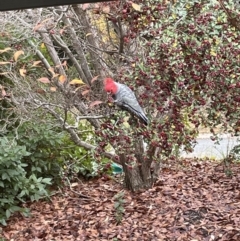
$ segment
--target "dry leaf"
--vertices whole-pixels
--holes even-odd
[[[86,84],[80,79],[74,79],[72,80],[71,80],[69,84],[71,85],[78,84]]]
[[[55,73],[54,69],[55,68],[51,67],[47,70],[52,74],[52,79],[57,77],[60,75],[56,73]]]
[[[141,6],[135,3],[132,3],[132,7],[137,11],[141,11]]]
[[[72,182],[70,186],[72,187],[75,187],[79,185],[79,183],[77,182],[73,183]]]
[[[12,49],[9,47],[6,48],[2,50],[0,50],[0,53],[3,53],[8,51]]]
[[[6,92],[2,86],[1,90],[2,88],[2,94],[1,92],[2,97],[5,97],[7,95]]]
[[[92,33],[88,33],[87,32],[86,37],[92,35]]]
[[[102,10],[103,12],[104,13],[108,13],[106,14],[110,13],[110,7],[108,6],[104,6]]]
[[[83,95],[83,96],[89,93],[91,91],[89,90],[85,90],[80,93]]]
[[[47,92],[43,89],[41,88],[37,88],[39,89],[36,89],[36,92],[40,94],[45,94]]]
[[[65,60],[62,64],[62,66],[67,67],[67,61]]]
[[[40,83],[45,83],[46,84],[50,83],[50,80],[46,77],[41,77],[43,78],[39,78],[38,81],[42,82]]]
[[[40,24],[40,23],[36,25],[33,29],[34,33],[36,31],[44,25],[42,24]]]
[[[82,9],[85,10],[89,8],[90,4],[88,3],[84,3],[86,4],[82,4]]]
[[[32,67],[34,67],[40,64],[41,63],[43,62],[41,61],[34,61]]]
[[[59,32],[61,36],[62,35],[63,35],[66,30],[64,29],[68,28],[68,26],[64,26],[62,29],[61,28]]]
[[[55,76],[56,75],[53,68],[51,67],[47,70],[53,75],[51,76]]]
[[[26,71],[27,73],[26,69],[19,69],[20,75],[23,77],[27,76],[26,75]]]
[[[0,65],[11,64],[11,62],[6,62],[0,61]]]
[[[56,92],[57,88],[55,87],[50,87],[50,91],[52,92]]]
[[[0,73],[0,75],[5,75],[11,73],[9,72],[4,72]]]
[[[96,100],[98,101],[94,101],[90,103],[89,107],[91,108],[104,102],[100,101]]]
[[[64,83],[66,80],[66,76],[62,75],[60,75],[59,78],[60,83]]]
[[[14,60],[17,61],[17,60],[19,57],[19,56],[24,54],[25,53],[21,50],[20,50],[14,53]]]
[[[95,76],[91,81],[92,84],[95,80],[97,80],[99,76]]]
[[[33,30],[36,31],[41,27],[45,25],[43,24],[48,21],[54,19],[52,17],[50,18],[48,18],[44,20],[40,23],[39,23],[35,26]]]

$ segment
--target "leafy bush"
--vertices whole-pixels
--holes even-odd
[[[40,124],[36,125],[35,123],[25,122],[17,128],[8,132],[7,137],[0,137],[1,146],[0,149],[0,175],[1,179],[0,184],[0,204],[1,208],[0,215],[0,223],[5,224],[10,215],[16,211],[19,211],[27,215],[27,209],[21,208],[19,205],[20,203],[30,199],[31,201],[38,200],[40,197],[48,195],[48,187],[54,183],[58,183],[60,179],[65,159],[61,158],[60,152],[63,136],[62,132],[56,133],[57,130],[47,126],[46,124]]]
[[[41,124],[26,122],[18,128],[18,135],[17,140],[18,144],[26,146],[27,151],[32,154],[23,158],[24,162],[28,164],[26,170],[30,176],[32,173],[38,177],[49,177],[54,178],[55,182],[59,181],[59,175],[61,171],[64,164],[64,158],[62,158],[60,152],[62,148],[64,134],[56,128],[55,129],[50,126],[46,124]]]
[[[71,180],[77,176],[94,177],[107,170],[106,165],[110,167],[109,160],[105,159],[101,162],[94,160],[94,153],[77,146],[62,132],[57,128],[52,128],[51,125],[43,124],[37,124],[33,122],[25,122],[12,131],[9,131],[7,137],[0,137],[0,190],[0,223],[6,226],[6,221],[14,212],[18,211],[26,215],[28,214],[28,210],[19,205],[27,200],[35,201],[44,196],[48,196],[49,192],[49,185],[58,184],[63,180],[63,176]],[[94,137],[89,129],[85,134],[85,139],[90,138],[94,141]]]
[[[29,157],[31,153],[26,150],[26,146],[18,145],[15,140],[10,140],[3,136],[0,140],[0,174],[1,178],[0,185],[0,223],[6,226],[6,219],[8,219],[12,213],[16,211],[20,211],[26,214],[27,210],[18,206],[20,201],[25,201],[27,197],[33,201],[44,195],[47,195],[46,186],[52,183],[50,178],[38,178],[33,174],[30,176],[27,175],[27,171],[25,169],[29,165],[23,161],[24,157]]]
[[[230,153],[230,154],[233,158],[235,161],[240,161],[240,144],[236,144],[238,145],[234,146]],[[240,141],[238,138],[238,143]]]
[[[110,169],[110,162],[108,159],[104,158],[100,162],[94,159],[94,156],[92,152],[88,151],[81,147],[78,147],[72,143],[72,146],[70,146],[65,150],[61,152],[63,156],[64,156],[66,160],[65,165],[65,174],[71,179],[75,177],[76,175],[81,177],[88,178],[95,177],[101,175],[101,174],[109,171]]]

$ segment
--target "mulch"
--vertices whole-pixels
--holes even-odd
[[[3,240],[20,241],[34,241],[43,240],[50,241],[71,240],[82,241],[86,240],[137,241],[176,241],[180,240],[187,241],[212,241],[219,240],[223,241],[240,240],[240,164],[230,164],[230,170],[226,170],[221,163],[207,160],[180,160],[166,163],[160,173],[159,178],[151,189],[135,193],[124,190],[121,184],[112,179],[101,178],[88,181],[82,181],[76,182],[65,188],[59,193],[51,197],[51,201],[41,200],[27,205],[31,211],[31,216],[26,218],[19,214],[11,217],[6,227],[2,227],[1,233]],[[123,205],[116,197],[122,193]]]

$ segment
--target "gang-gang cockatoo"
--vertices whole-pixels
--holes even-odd
[[[106,92],[110,93],[116,104],[132,113],[140,119],[143,123],[147,125],[148,123],[148,119],[140,105],[133,91],[127,86],[123,84],[116,82],[111,78],[105,78],[104,81],[104,88]]]

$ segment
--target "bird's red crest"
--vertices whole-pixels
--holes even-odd
[[[105,78],[104,81],[104,90],[107,92],[111,92],[109,93],[116,94],[117,92],[117,90],[118,88],[116,84],[112,78]]]

